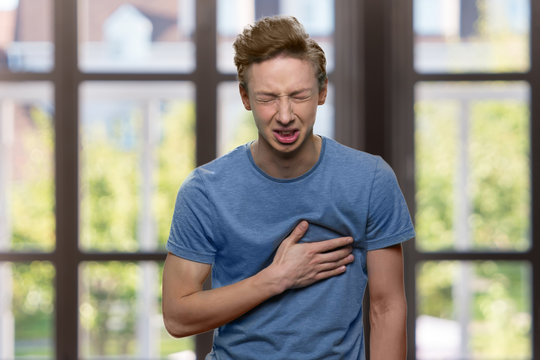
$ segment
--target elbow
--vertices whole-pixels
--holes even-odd
[[[165,328],[170,335],[175,338],[181,338],[190,336],[195,334],[195,332],[189,330],[187,326],[178,320],[164,314],[163,316],[163,320]]]
[[[388,318],[392,318],[396,320],[401,319],[405,319],[407,311],[407,305],[405,299],[394,299],[391,301],[377,301],[370,303],[370,318],[373,320]]]

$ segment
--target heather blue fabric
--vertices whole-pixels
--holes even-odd
[[[288,291],[272,298],[238,319],[215,330],[213,350],[206,359],[228,360],[301,359],[364,359],[364,339],[362,317],[362,301],[367,281],[366,256],[367,251],[394,245],[415,236],[408,210],[392,170],[381,158],[346,147],[328,138],[323,138],[320,158],[312,170],[297,178],[286,180],[273,178],[264,173],[255,165],[247,144],[216,160],[193,171],[179,190],[167,250],[180,257],[197,262],[212,264],[212,287],[219,287],[234,283],[253,275],[270,264],[280,243],[291,231],[298,222],[304,219],[309,222],[309,229],[302,241],[317,241],[344,236],[353,236],[355,260],[342,275],[322,281],[305,288]]]

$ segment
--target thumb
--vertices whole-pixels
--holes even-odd
[[[298,242],[305,234],[309,226],[307,221],[303,220],[298,224],[296,226],[291,233],[287,238],[287,242],[293,244]]]

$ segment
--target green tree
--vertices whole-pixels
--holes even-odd
[[[142,156],[143,116],[137,107],[128,117],[122,116],[104,121],[93,119],[85,130],[83,146],[82,197],[81,239],[83,247],[88,250],[107,251],[136,251],[140,249],[139,238],[141,214]],[[86,264],[83,279],[84,298],[81,307],[81,323],[86,339],[84,352],[88,356],[137,354],[135,323],[137,316],[136,300],[138,288],[148,284],[141,284],[137,264],[110,262],[102,264]],[[151,206],[152,222],[155,226],[156,249],[164,249],[169,233],[171,218],[179,186],[194,167],[195,142],[193,103],[184,101],[161,102],[161,114],[158,119],[151,119],[159,129],[159,136],[151,154],[145,154],[153,157],[155,165],[152,174],[152,195]],[[160,287],[155,287],[155,295],[160,294]]]
[[[53,134],[54,130],[51,115],[38,106],[28,106],[20,109],[24,114],[21,118],[21,132],[16,139],[17,145],[16,150],[18,155],[23,157],[23,161],[17,162],[13,167],[14,177],[11,182],[9,192],[12,228],[11,249],[15,251],[53,251],[55,244],[54,189],[54,179],[53,175],[54,169],[54,139]]]
[[[9,179],[8,208],[11,224],[11,241],[10,246],[12,251],[53,251],[55,244],[54,187],[54,139],[53,135],[54,129],[51,114],[38,105],[25,105],[18,107],[19,115],[15,120],[18,132],[15,137],[14,150],[13,177]],[[54,295],[53,286],[55,271],[50,262],[36,262],[27,263],[12,263],[10,267],[12,279],[12,311],[15,321],[15,356],[53,356],[53,319]],[[28,345],[20,347],[20,343]]]
[[[468,134],[466,147],[468,179],[467,192],[471,213],[466,225],[470,228],[469,250],[525,250],[530,244],[530,195],[529,116],[527,104],[523,101],[503,100],[468,99],[469,112],[465,114],[467,118]],[[530,279],[526,264],[515,262],[472,262],[472,275],[467,284],[460,284],[458,275],[459,262],[425,262],[418,267],[417,287],[419,296],[419,314],[457,321],[458,309],[456,288],[466,286],[471,295],[471,316],[469,320],[470,350],[473,358],[492,357],[529,357],[531,352],[530,332],[531,328]],[[454,210],[457,188],[456,177],[458,165],[459,127],[461,104],[456,100],[420,100],[416,106],[416,159],[417,209],[416,216],[417,246],[424,251],[454,250],[456,240]]]

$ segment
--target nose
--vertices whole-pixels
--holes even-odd
[[[277,120],[283,125],[288,125],[293,119],[293,113],[292,104],[288,96],[283,96],[279,98],[279,105]]]

